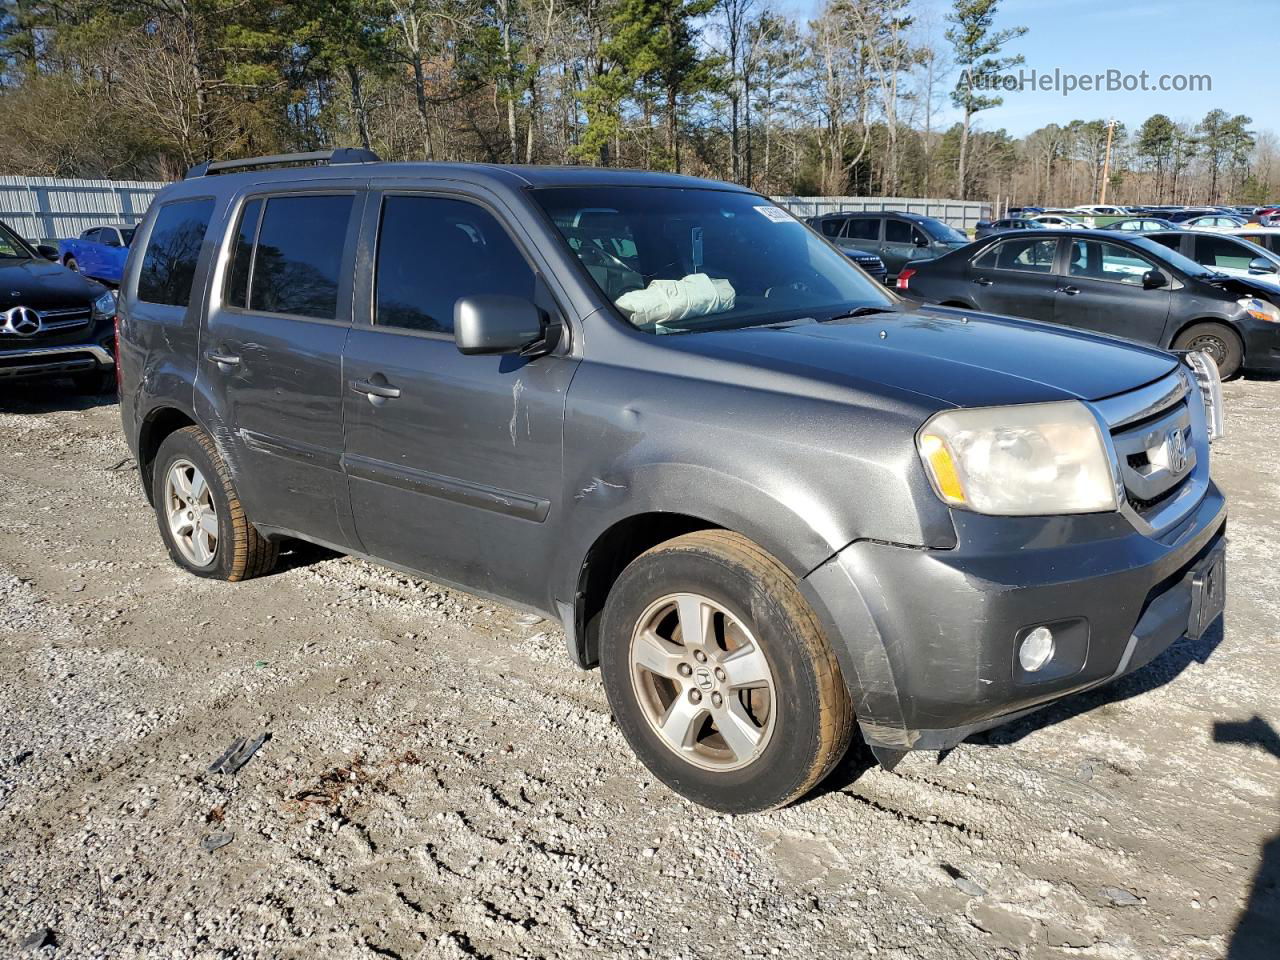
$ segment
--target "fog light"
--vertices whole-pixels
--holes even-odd
[[[1029,632],[1021,643],[1018,653],[1019,662],[1023,669],[1029,673],[1038,671],[1051,659],[1054,653],[1055,645],[1053,632],[1047,627],[1041,626]]]

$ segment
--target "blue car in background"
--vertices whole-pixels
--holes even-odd
[[[60,241],[59,246],[59,259],[67,268],[91,278],[116,286],[120,284],[125,263],[134,233],[134,227],[125,225],[109,225],[86,229],[79,237]]]

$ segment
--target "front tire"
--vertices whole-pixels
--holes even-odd
[[[279,545],[264,538],[247,519],[228,470],[211,439],[201,428],[193,426],[175,431],[163,440],[153,465],[152,498],[162,537],[174,562],[189,572],[205,578],[238,581],[269,573],[278,559]]]
[[[1243,345],[1239,336],[1230,328],[1220,323],[1207,322],[1194,324],[1179,334],[1172,346],[1177,350],[1198,350],[1208,353],[1218,365],[1220,375],[1223,380],[1227,380],[1239,373],[1243,360]]]
[[[639,759],[664,783],[690,800],[719,811],[740,814],[784,806],[813,788],[845,754],[852,732],[852,708],[834,653],[790,572],[758,546],[735,532],[712,530],[688,534],[655,547],[632,562],[616,580],[604,608],[600,662],[606,693],[620,728]]]

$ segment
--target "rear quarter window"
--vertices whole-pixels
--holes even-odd
[[[189,302],[200,250],[211,219],[214,203],[212,197],[168,202],[159,209],[150,235],[140,271],[136,298],[149,303],[185,307]]]

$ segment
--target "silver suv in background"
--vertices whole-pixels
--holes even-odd
[[[618,728],[644,764],[674,790],[708,807],[738,813],[780,806],[810,791],[845,753],[856,730],[886,766],[913,749],[945,750],[972,733],[1141,667],[1181,636],[1201,634],[1222,612],[1226,503],[1210,475],[1210,427],[1221,409],[1211,365],[1101,336],[940,307],[912,309],[784,210],[742,187],[670,175],[600,169],[381,163],[359,150],[203,165],[160,193],[138,230],[120,292],[121,419],[169,556],[192,575],[231,581],[270,573],[282,542],[294,537],[363,556],[560,620],[571,661],[599,668]]]

